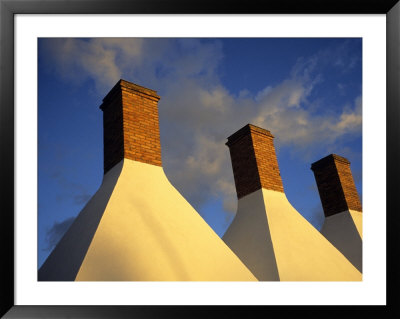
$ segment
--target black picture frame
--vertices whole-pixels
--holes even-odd
[[[278,317],[292,316],[309,318],[315,316],[353,317],[362,315],[383,318],[399,317],[398,302],[396,293],[399,277],[396,265],[396,229],[398,225],[397,200],[397,184],[399,180],[398,164],[400,160],[398,136],[400,138],[400,63],[400,3],[396,0],[279,0],[258,2],[249,0],[244,2],[223,1],[145,0],[56,0],[48,1],[30,0],[0,0],[0,117],[0,235],[2,245],[0,259],[0,315],[9,318],[162,318],[166,317],[199,318],[214,316],[222,318],[234,315],[242,318],[267,316]],[[14,305],[14,159],[14,14],[64,14],[144,14],[148,13],[157,14],[279,14],[385,14],[387,23],[386,43],[387,55],[387,94],[386,117],[387,133],[386,143],[387,151],[386,155],[387,197],[386,210],[387,226],[387,306],[209,306],[28,306]]]

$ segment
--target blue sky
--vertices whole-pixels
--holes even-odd
[[[323,214],[313,174],[310,169],[311,163],[331,153],[349,158],[358,193],[362,196],[362,40],[351,38],[212,38],[180,39],[107,38],[77,39],[39,39],[38,58],[38,267],[42,264],[70,224],[101,184],[103,172],[103,150],[102,113],[99,107],[103,98],[120,78],[156,90],[161,97],[159,109],[162,156],[164,171],[171,182],[203,217],[219,236],[223,235],[235,215],[237,202],[228,147],[225,146],[226,138],[249,122],[269,130],[275,137],[275,146],[286,196],[295,208],[318,229],[322,226]]]

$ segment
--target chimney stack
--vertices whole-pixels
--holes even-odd
[[[361,203],[357,192],[350,168],[350,162],[345,158],[334,154],[330,154],[311,165],[311,169],[314,173],[315,178],[324,212],[325,216],[326,217],[349,210],[362,211]]]
[[[273,141],[274,136],[269,131],[250,124],[248,124],[229,137],[226,144],[229,148],[230,152],[237,195],[239,199],[262,188],[280,192],[284,192],[283,186],[281,178]]]
[[[133,160],[158,166],[162,166],[158,112],[158,102],[160,98],[154,90],[148,89],[121,79],[111,90],[104,99],[100,108],[103,112],[104,152],[104,173],[106,173],[124,158]]]

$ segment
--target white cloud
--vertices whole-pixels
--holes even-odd
[[[117,63],[117,59],[123,61],[129,57],[135,60],[140,56],[141,39],[135,40],[123,41],[116,39],[92,39],[88,40],[84,39],[60,39],[52,39],[44,42],[51,54],[51,58],[56,62],[56,71],[60,76],[68,80],[77,81],[80,85],[83,81],[90,80],[94,80],[96,85],[97,90],[101,91],[112,86],[121,77],[122,71],[120,67]]]
[[[290,103],[286,103],[284,98],[278,100],[274,99],[268,99],[264,100],[259,112],[252,122],[261,127],[268,128],[280,141],[281,145],[289,144],[293,147],[302,148],[317,143],[333,144],[340,136],[351,133],[360,134],[362,121],[361,110],[361,99],[359,96],[354,103],[354,106],[348,108],[339,116],[330,114],[326,115],[322,115],[319,113],[313,113],[301,107],[292,109]],[[297,92],[291,88],[287,88],[288,101],[290,101],[292,92]],[[303,98],[307,97],[303,95]]]

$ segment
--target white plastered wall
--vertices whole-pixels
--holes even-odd
[[[260,281],[279,281],[279,276],[269,229],[268,220],[266,217],[263,192],[260,190],[242,198],[238,202],[237,214],[226,232],[222,238]]]
[[[320,232],[339,250],[343,253],[348,260],[362,273],[362,212],[348,210],[343,212],[326,217]]]
[[[170,183],[161,167],[124,159],[123,168],[76,278],[79,281],[222,281],[257,281],[254,276],[193,208]]]
[[[294,209],[287,199],[284,193],[265,189],[261,189],[240,199],[238,205],[238,211],[231,226],[222,238],[240,258],[259,280],[267,280],[267,273],[273,280],[277,280],[274,274],[273,263],[270,259],[274,257],[280,281],[357,281],[362,280],[362,275],[343,255],[304,218]]]

